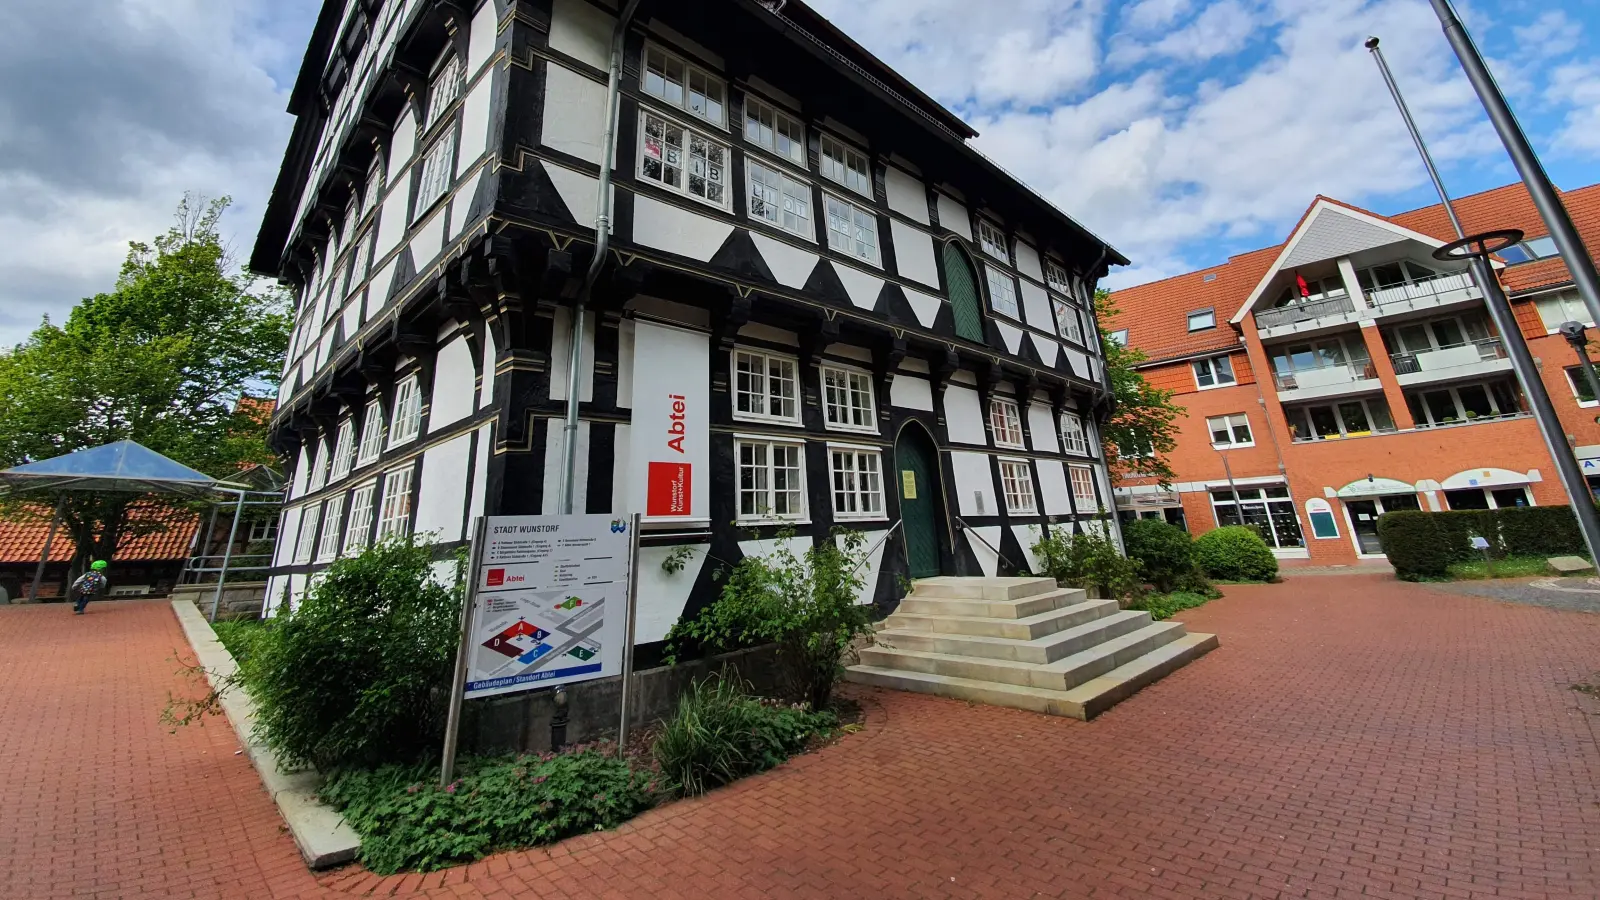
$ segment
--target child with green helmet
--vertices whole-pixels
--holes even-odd
[[[90,569],[73,582],[69,589],[69,595],[76,600],[75,614],[82,615],[88,603],[92,600],[101,599],[110,587],[104,572],[108,564],[103,560],[95,560],[90,565]]]

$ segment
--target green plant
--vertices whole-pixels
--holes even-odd
[[[684,570],[687,564],[694,557],[694,550],[692,546],[682,545],[673,549],[663,560],[661,564],[662,571],[669,575],[674,575]]]
[[[1098,589],[1107,597],[1122,600],[1136,596],[1141,587],[1138,575],[1138,564],[1122,555],[1114,543],[1104,536],[1087,532],[1074,535],[1065,529],[1046,527],[1032,549],[1040,561],[1042,571],[1062,584],[1073,587]]]
[[[410,869],[427,871],[480,858],[498,850],[534,846],[617,825],[654,804],[656,787],[648,774],[634,771],[625,760],[597,749],[581,749],[558,755],[463,759],[456,782],[440,788],[437,766],[401,765],[343,771],[328,779],[319,796],[339,810],[361,837],[360,859],[370,870],[383,875]]]
[[[231,620],[219,620],[211,625],[218,639],[240,667],[245,667],[254,654],[255,647],[261,640],[268,639],[269,620],[244,618]]]
[[[285,604],[272,624],[252,646],[248,665],[242,670],[257,707],[256,733],[290,765],[311,765],[323,771],[415,759],[419,753],[436,746],[442,731],[446,689],[459,639],[460,592],[434,581],[432,551],[409,538],[382,541],[355,557],[337,560],[311,587],[292,614]]]
[[[1226,581],[1271,581],[1278,574],[1278,564],[1270,549],[1255,529],[1245,526],[1225,526],[1202,534],[1194,543],[1195,562],[1202,572],[1210,578]]]
[[[859,573],[865,539],[859,532],[836,529],[832,540],[813,545],[798,555],[786,546],[793,532],[779,532],[776,550],[764,555],[748,555],[733,568],[717,599],[693,619],[678,622],[668,634],[669,661],[690,641],[709,651],[718,652],[775,642],[796,691],[816,709],[825,708],[842,669],[841,656],[853,640],[870,628],[872,606],[855,602],[863,583]]]
[[[1428,512],[1411,510],[1388,513],[1379,518],[1378,529],[1381,546],[1399,577],[1405,580],[1475,576],[1452,574],[1454,564],[1471,565],[1481,563],[1484,553],[1472,547],[1472,538],[1481,537],[1489,542],[1489,558],[1514,557],[1543,557],[1566,554],[1588,555],[1571,506],[1545,507],[1514,507],[1495,510]]]
[[[1181,611],[1197,607],[1222,595],[1213,589],[1207,593],[1176,591],[1169,593],[1152,592],[1135,601],[1130,608],[1149,612],[1153,620],[1159,621],[1167,619]]]
[[[1173,591],[1181,577],[1191,574],[1194,568],[1193,555],[1193,540],[1187,531],[1159,519],[1138,519],[1123,526],[1123,536],[1128,556],[1138,562],[1143,573],[1159,591]]]
[[[1454,513],[1449,515],[1410,510],[1404,510],[1380,515],[1377,524],[1380,544],[1397,576],[1403,580],[1446,577],[1450,564],[1471,558],[1473,553],[1469,541],[1476,514]]]
[[[1545,556],[1575,554],[1587,555],[1587,548],[1577,523],[1577,519],[1571,505],[1557,506],[1502,508],[1495,513],[1499,528],[1499,534],[1505,554],[1517,556]]]
[[[1548,559],[1544,557],[1509,556],[1501,559],[1486,560],[1481,557],[1452,563],[1448,566],[1446,574],[1450,580],[1476,580],[1498,578],[1512,578],[1548,575]]]
[[[675,714],[663,724],[651,750],[663,774],[685,794],[693,796],[745,776],[769,769],[802,750],[814,735],[825,732],[838,724],[832,712],[812,712],[799,707],[777,705],[751,697],[740,683],[725,673],[697,681],[681,696]]]

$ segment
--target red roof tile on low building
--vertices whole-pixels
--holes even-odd
[[[199,517],[190,512],[165,508],[148,508],[134,512],[141,520],[163,524],[164,529],[124,539],[112,561],[180,560],[189,556],[191,544],[199,523]],[[36,518],[0,520],[0,563],[37,562],[43,549],[49,531],[51,510],[41,507]],[[48,559],[53,562],[69,562],[74,548],[70,536],[63,530],[58,530]]]

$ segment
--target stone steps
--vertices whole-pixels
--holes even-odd
[[[1116,611],[1069,628],[1029,640],[957,633],[890,629],[879,633],[877,643],[881,647],[941,654],[1004,660],[1044,665],[1150,624],[1148,612]]]
[[[1026,640],[1031,640],[1081,625],[1092,620],[1118,611],[1117,602],[1110,600],[1086,600],[1078,603],[1015,619],[996,619],[978,616],[956,616],[921,614],[898,611],[886,618],[880,631],[890,630],[957,634]]]

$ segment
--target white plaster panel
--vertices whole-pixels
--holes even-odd
[[[1013,535],[1021,546],[1030,573],[1037,573],[1041,571],[1039,559],[1033,548],[1035,544],[1042,536],[1042,526],[1035,524],[1029,525],[1011,525]]]
[[[570,327],[571,311],[565,307],[557,307],[554,312],[553,334],[550,358],[550,399],[555,400],[564,400],[568,397],[567,390],[571,332]],[[595,312],[586,312],[582,339],[580,383],[580,402],[590,402],[593,398],[595,328],[596,324]]]
[[[902,286],[902,290],[918,321],[925,328],[932,328],[935,322],[943,302],[939,297],[924,293]]]
[[[595,201],[599,179],[546,161],[543,165],[547,175],[572,216],[577,223],[592,228],[596,218]],[[611,193],[611,208],[614,212],[615,190],[613,186]]]
[[[306,493],[311,465],[311,448],[303,443],[298,454],[288,499],[293,500],[298,498]]]
[[[597,164],[602,160],[601,134],[605,129],[606,85],[552,62],[547,66],[546,87],[542,131],[543,144],[551,148]]]
[[[463,183],[452,200],[450,212],[450,226],[448,240],[453,242],[459,237],[470,220],[470,206],[487,167],[479,167],[468,180]]]
[[[998,547],[1001,540],[1002,530],[1001,526],[984,526],[986,527],[970,528],[963,532],[979,563],[985,576],[994,577],[998,574],[998,554],[991,546]]]
[[[463,533],[463,502],[467,489],[467,478],[471,455],[471,434],[465,434],[446,442],[429,448],[423,454],[420,488],[418,492],[415,529],[417,534],[434,534],[434,542],[445,543],[461,540]]]
[[[393,183],[397,185],[384,201],[381,211],[374,251],[375,258],[383,258],[389,254],[405,236],[407,222],[409,195],[409,169],[403,169],[394,175]]]
[[[663,640],[682,615],[692,589],[709,554],[709,544],[686,545],[692,553],[679,572],[668,574],[661,566],[679,546],[649,546],[640,548],[635,633],[636,643],[644,643]]]
[[[1057,333],[1051,305],[1045,289],[1026,280],[1020,280],[1020,289],[1025,322],[1033,327],[1052,334]]]
[[[953,443],[988,445],[978,391],[951,384],[947,386],[943,397],[949,440]]]
[[[1035,248],[1020,240],[1015,240],[1014,245],[1014,251],[1016,259],[1018,272],[1031,277],[1039,281],[1044,281],[1044,275],[1041,260]]]
[[[461,335],[438,351],[428,423],[429,433],[437,431],[471,414],[474,407],[475,368],[470,347],[465,337]]]
[[[458,171],[469,166],[483,154],[488,144],[490,123],[490,113],[494,78],[492,74],[479,80],[468,94],[463,106],[463,115],[456,163]]]
[[[1049,406],[1037,403],[1030,403],[1027,408],[1029,428],[1032,438],[1032,448],[1035,452],[1060,453],[1059,437],[1056,433],[1054,413]]]
[[[369,321],[377,315],[389,295],[396,263],[395,259],[391,259],[378,270],[369,283],[366,300],[365,318]]]
[[[890,208],[924,225],[930,224],[925,185],[913,176],[893,166],[887,166],[885,180],[887,199]]]
[[[298,532],[303,509],[299,507],[289,507],[284,509],[280,521],[279,533],[273,560],[274,566],[285,566],[291,564],[298,540]]]
[[[899,374],[894,379],[891,385],[890,403],[893,406],[934,412],[934,407],[930,382],[925,379]]]
[[[626,423],[617,423],[615,430],[613,458],[612,495],[612,513],[620,515],[644,511],[628,509],[633,494],[631,490],[630,473],[631,448],[630,425]]]
[[[344,333],[347,339],[356,333],[361,324],[362,298],[358,296],[344,307],[342,315]]]
[[[315,372],[315,361],[312,355],[308,355],[301,360],[300,373],[301,381],[308,385],[312,382]]]
[[[933,240],[927,233],[897,220],[891,220],[891,231],[898,271],[901,276],[935,288],[939,287],[939,274],[935,259]]]
[[[1071,515],[1072,507],[1063,464],[1050,460],[1039,460],[1036,468],[1039,478],[1045,514],[1050,515]]]
[[[550,48],[604,70],[609,64],[609,41],[615,18],[583,0],[554,0],[548,40]]]
[[[803,563],[812,544],[812,538],[804,536],[796,536],[783,539],[747,540],[738,542],[743,555],[747,557],[753,556],[767,558],[783,549],[786,549],[797,559]]]
[[[702,262],[708,262],[731,234],[733,225],[677,207],[643,195],[637,195],[635,199],[634,232],[633,238],[636,243],[683,256]]]
[[[289,578],[289,603],[291,612],[298,607],[307,589],[308,580],[305,574],[291,574]]]
[[[397,122],[393,131],[389,153],[389,161],[391,169],[398,167],[403,169],[410,160],[416,148],[417,124],[412,108],[408,105]],[[388,184],[403,184],[397,178],[391,178]],[[405,193],[402,189],[399,193]]]
[[[430,567],[430,573],[429,578],[435,585],[449,589],[453,588],[459,579],[459,573],[456,561],[452,559],[446,559],[433,562]]]
[[[989,455],[984,453],[953,451],[950,455],[956,486],[959,511],[961,516],[990,516],[998,514],[1003,510],[997,499]]]
[[[880,540],[883,536],[882,531],[863,532],[867,542],[859,549],[865,552],[865,557],[857,574],[862,580],[862,586],[857,590],[856,601],[858,605],[864,605],[872,602],[881,571],[885,545],[889,542]],[[845,550],[846,535],[838,534],[834,536],[836,545],[841,551]]]
[[[965,206],[958,201],[942,193],[937,193],[937,207],[940,223],[943,227],[968,240],[972,240],[971,226],[968,212]]]
[[[878,296],[882,289],[883,279],[841,264],[831,262],[852,303],[860,309],[871,310],[876,307]]]
[[[264,618],[272,616],[282,599],[282,595],[285,585],[285,577],[278,575],[269,575],[266,581],[265,593]]]
[[[1042,361],[1046,367],[1054,368],[1058,366],[1061,345],[1053,340],[1041,337],[1038,333],[1030,333],[1029,338],[1032,342]]]
[[[799,337],[796,332],[778,328],[762,323],[748,323],[738,328],[738,336],[780,344],[792,347],[800,347]]]
[[[483,373],[478,398],[478,408],[482,409],[491,405],[493,401],[493,396],[497,351],[493,328],[484,328],[484,342],[481,369]]]
[[[445,208],[442,204],[433,213],[417,230],[409,244],[414,265],[419,273],[426,271],[438,256],[442,248],[445,220]]]
[[[1019,354],[1023,333],[1021,329],[996,319],[995,323],[1005,345],[1010,353],[1014,355]]]
[[[1085,354],[1070,347],[1062,347],[1063,351],[1074,372],[1079,375],[1094,378],[1093,371],[1089,364],[1089,359]]]
[[[477,73],[493,53],[497,37],[498,23],[495,0],[487,0],[475,14],[470,27],[466,70],[469,78]]]
[[[779,284],[796,289],[803,288],[815,268],[818,257],[815,253],[806,251],[752,230],[749,235]]]
[[[870,365],[874,362],[872,351],[866,348],[843,343],[832,343],[825,347],[823,353],[826,355],[850,359]]]
[[[544,470],[543,515],[561,514],[560,498],[564,474],[563,466],[564,420],[552,419],[548,423]],[[575,452],[573,510],[581,515],[586,509],[589,460],[590,426],[589,421],[579,421]]]
[[[466,522],[469,527],[479,516],[484,514],[490,455],[492,444],[491,440],[493,423],[487,423],[478,430],[470,498]]]
[[[617,379],[617,407],[625,409],[632,409],[633,362],[636,334],[634,319],[623,319],[619,325]]]

